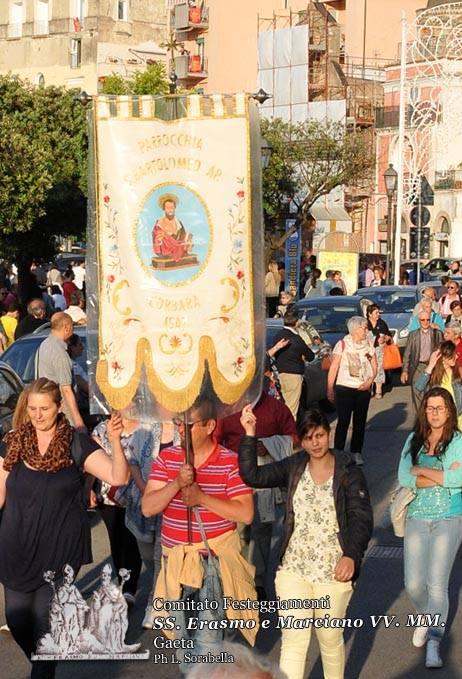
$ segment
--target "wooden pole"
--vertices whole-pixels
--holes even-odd
[[[187,415],[185,411],[184,416],[185,447],[185,460],[186,464],[190,464],[194,466],[194,453],[192,443],[191,433],[192,425],[188,420]],[[193,541],[192,538],[192,508],[187,506],[187,521],[188,543],[191,545]]]

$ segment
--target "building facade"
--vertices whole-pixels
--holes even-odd
[[[311,3],[307,0],[248,0],[232,3],[221,0],[208,0],[193,2],[182,0],[169,0],[173,9],[172,26],[176,39],[184,44],[185,52],[177,62],[178,70],[185,85],[199,87],[206,93],[246,91],[255,91],[258,68],[257,64],[258,36],[260,32],[278,24],[284,17],[294,25],[297,21],[297,15],[305,13]],[[330,15],[340,27],[340,48],[345,60],[361,69],[365,63],[383,66],[397,57],[401,14],[403,8],[411,17],[422,4],[421,0],[329,0],[324,0],[314,4],[326,6]]]
[[[411,25],[406,51],[405,110],[405,128],[403,165],[404,181],[404,204],[401,219],[401,255],[403,259],[417,257],[420,242],[420,256],[424,259],[453,256],[458,257],[462,254],[462,168],[460,153],[462,146],[462,49],[459,38],[462,27],[462,2],[443,2],[439,0],[429,0],[428,4],[417,15],[415,24]],[[368,238],[376,250],[385,253],[387,248],[387,206],[383,175],[389,164],[399,165],[398,148],[398,133],[400,94],[400,67],[396,64],[386,68],[386,81],[384,85],[384,107],[377,112],[377,156],[376,179],[378,196],[373,224],[369,225]],[[417,207],[420,177],[424,177],[434,191],[433,205],[425,205],[421,218],[417,220],[412,210]],[[394,209],[392,223],[398,218]]]
[[[164,0],[69,0],[1,0],[0,5],[0,74],[11,72],[29,80],[36,85],[60,85],[79,88],[90,93],[96,93],[104,77],[114,72],[125,76],[153,61],[165,60],[165,50],[159,46],[166,37],[167,17]]]

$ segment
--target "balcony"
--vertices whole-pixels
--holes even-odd
[[[22,35],[23,30],[23,26],[22,22],[18,23],[12,23],[8,24],[7,31],[7,37],[10,38],[20,38]]]
[[[207,58],[200,55],[189,55],[182,55],[175,58],[175,72],[180,80],[200,80],[206,78],[208,74],[208,67]]]
[[[34,28],[33,32],[34,36],[44,36],[49,34],[49,21],[45,20],[41,21],[38,21],[34,22]]]
[[[197,30],[206,30],[209,25],[209,9],[201,2],[201,6],[191,7],[187,2],[175,5],[173,25],[176,32],[184,33]]]
[[[435,172],[434,190],[462,190],[462,170],[449,170],[444,172]]]

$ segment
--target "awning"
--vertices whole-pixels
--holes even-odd
[[[351,218],[347,211],[341,206],[328,205],[328,206],[314,204],[310,210],[312,216],[315,221],[326,221],[347,222],[351,225]]]

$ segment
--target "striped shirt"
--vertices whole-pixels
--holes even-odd
[[[204,493],[218,498],[227,500],[246,495],[251,495],[253,490],[245,485],[239,475],[237,454],[216,443],[215,448],[202,465],[196,468],[195,480]],[[188,544],[187,519],[187,508],[179,492],[163,511],[161,541],[165,547],[172,547],[178,544]],[[180,446],[163,449],[153,463],[149,479],[166,483],[174,481],[178,474],[179,470],[185,463],[185,452]],[[213,538],[236,528],[235,523],[199,505],[198,508],[207,538]],[[198,542],[202,540],[198,525],[193,514],[192,519],[192,542]]]

